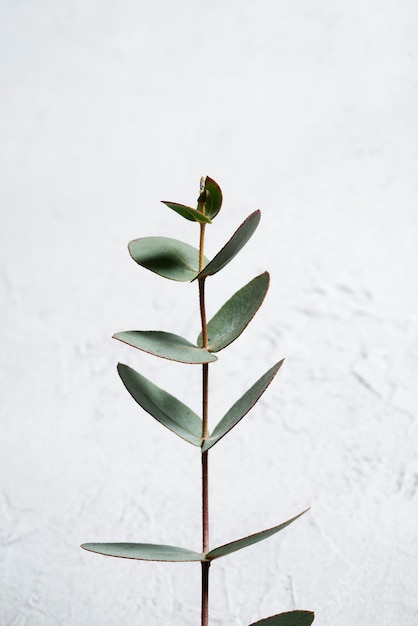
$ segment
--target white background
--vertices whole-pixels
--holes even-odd
[[[131,365],[199,411],[199,369],[151,357],[109,339],[119,329],[163,329],[195,339],[199,329],[196,286],[165,281],[132,263],[125,246],[130,239],[151,235],[173,236],[197,246],[197,229],[158,202],[164,199],[195,205],[200,175],[210,174],[224,189],[224,207],[208,233],[207,254],[212,257],[251,211],[262,209],[260,228],[238,257],[208,284],[209,315],[250,279],[268,268],[273,279],[266,302],[246,331],[211,369],[211,427],[241,394],[280,357],[287,362],[258,405],[211,453],[212,547],[281,522],[311,505],[311,511],[277,536],[212,565],[211,625],[242,626],[275,613],[296,608],[314,609],[318,626],[411,626],[418,623],[418,428],[416,415],[418,350],[417,313],[418,157],[418,5],[411,0],[227,0],[197,1],[1,0],[1,62],[1,290],[0,624],[10,626],[194,625],[199,624],[200,566],[192,564],[152,564],[107,558],[83,552],[78,544],[88,541],[136,541],[173,544],[199,550],[199,452],[163,428],[137,406],[123,388],[115,369],[118,359]]]

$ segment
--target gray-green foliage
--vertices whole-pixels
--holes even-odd
[[[199,248],[168,237],[145,237],[129,242],[129,253],[138,264],[162,277],[177,281],[198,283],[201,324],[201,331],[195,343],[167,331],[150,331],[132,330],[115,333],[115,338],[133,347],[159,357],[183,363],[202,366],[202,416],[198,415],[182,402],[127,365],[118,364],[118,372],[123,383],[133,398],[149,415],[187,442],[200,449],[202,457],[202,548],[201,552],[174,546],[144,543],[87,543],[82,546],[86,550],[109,556],[149,561],[182,562],[200,562],[202,567],[202,602],[201,625],[207,626],[209,622],[208,582],[210,565],[212,561],[262,541],[282,530],[302,515],[305,511],[278,525],[212,549],[208,547],[208,522],[207,472],[204,468],[209,450],[233,429],[258,401],[283,364],[283,359],[270,367],[231,407],[210,433],[208,426],[208,387],[209,365],[219,359],[215,354],[227,347],[239,337],[261,306],[269,286],[269,276],[266,272],[254,278],[232,295],[210,321],[206,322],[205,295],[205,281],[216,274],[234,259],[254,233],[260,221],[260,211],[255,211],[245,220],[216,255],[209,261],[204,255],[205,227],[212,223],[222,206],[222,191],[213,179],[207,177],[202,180],[196,208],[164,200],[165,205],[182,217],[197,224],[200,230]],[[275,615],[258,621],[250,626],[309,626],[314,620],[313,612],[296,610]]]

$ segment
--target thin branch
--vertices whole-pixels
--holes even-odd
[[[204,265],[204,246],[205,228],[206,224],[204,223],[200,223],[200,233],[199,254],[199,272],[203,269]]]
[[[209,573],[210,561],[206,561],[201,563],[202,569],[202,590],[201,619],[201,626],[208,626],[209,622],[209,608],[208,604],[209,594]]]
[[[208,461],[208,450],[202,453],[202,552],[205,553],[209,551],[209,484]],[[202,365],[202,444],[209,435],[208,424],[208,406],[209,384],[209,366],[207,363]],[[202,582],[201,615],[201,626],[208,626],[209,622],[209,570],[210,562],[202,562]],[[202,342],[203,348],[208,349],[208,340],[206,314],[205,299],[205,278],[198,280],[199,292],[199,301],[202,331]],[[205,224],[200,224],[199,267],[199,271],[203,270],[204,260],[204,246]]]

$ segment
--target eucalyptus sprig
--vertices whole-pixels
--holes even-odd
[[[125,387],[137,403],[156,420],[187,442],[200,449],[201,460],[202,508],[202,528],[201,551],[174,546],[145,543],[86,543],[81,546],[89,551],[109,556],[148,561],[183,562],[200,562],[202,587],[201,600],[201,626],[209,626],[209,571],[213,561],[266,539],[284,529],[307,511],[301,512],[290,519],[275,526],[211,549],[209,538],[209,450],[235,427],[258,401],[283,364],[283,358],[271,366],[231,407],[211,432],[209,428],[208,412],[209,404],[209,365],[218,360],[216,355],[239,337],[261,306],[269,286],[269,274],[264,272],[236,291],[232,296],[208,322],[206,316],[205,289],[206,280],[222,270],[241,250],[254,233],[260,221],[260,212],[256,211],[249,215],[217,254],[209,261],[204,254],[206,226],[211,224],[222,207],[222,193],[218,184],[208,176],[200,180],[200,191],[196,208],[169,201],[162,201],[166,206],[187,220],[197,223],[199,227],[199,248],[178,240],[165,237],[146,237],[130,241],[129,248],[130,255],[138,264],[162,277],[181,282],[197,282],[201,332],[194,343],[183,337],[166,331],[150,331],[132,330],[115,333],[114,338],[152,355],[182,363],[199,365],[202,369],[202,414],[198,415],[182,402],[127,365],[118,363],[118,373]],[[311,611],[294,610],[262,619],[249,626],[309,626],[315,618]]]

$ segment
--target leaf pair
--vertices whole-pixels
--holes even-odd
[[[203,223],[212,223],[213,220],[219,212],[222,204],[222,193],[220,187],[214,180],[207,176],[204,180],[204,185],[198,200],[198,208],[194,209],[185,205],[167,201],[161,201],[167,206],[188,220]]]
[[[202,451],[208,450],[227,434],[246,415],[259,399],[273,379],[283,362],[283,360],[277,363],[255,382],[252,386],[229,410],[218,424],[211,435],[202,442],[202,421],[200,417],[179,400],[153,383],[149,380],[125,364],[118,364],[118,372],[126,388],[133,398],[142,408],[163,425],[186,441],[198,447],[202,446]]]
[[[203,278],[216,273],[228,264],[238,253],[251,237],[257,227],[260,220],[260,211],[254,211],[241,225],[226,244],[210,262],[205,257],[204,262],[204,269],[199,274],[199,251],[190,245],[175,239],[164,237],[146,237],[131,241],[128,247],[132,257],[138,264],[163,277],[182,282],[191,281],[197,278]],[[170,205],[174,203],[165,203]]]
[[[176,562],[197,562],[210,561],[227,555],[264,540],[279,532],[303,515],[306,511],[303,512],[284,522],[276,526],[221,546],[206,553],[200,553],[190,550],[178,547],[158,544],[128,543],[87,543],[80,546],[86,550],[104,555],[138,560]]]
[[[265,272],[251,281],[231,297],[211,320],[207,326],[209,345],[207,349],[202,348],[202,337],[200,333],[196,346],[184,338],[174,334],[161,331],[124,331],[114,334],[115,338],[131,346],[157,356],[184,363],[193,364],[209,363],[218,360],[212,353],[220,351],[237,339],[252,319],[264,300],[269,284],[269,274]]]

